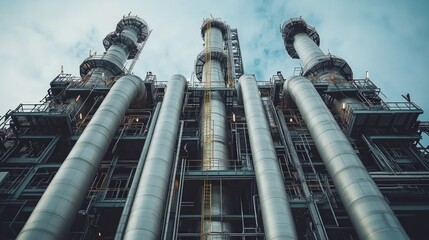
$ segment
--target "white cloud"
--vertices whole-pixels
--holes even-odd
[[[6,113],[7,109],[14,108],[20,103],[36,103],[45,95],[51,80],[60,72],[60,66],[64,65],[65,71],[79,76],[79,65],[88,55],[89,49],[99,52],[103,52],[102,40],[106,34],[114,30],[117,21],[131,11],[146,20],[153,32],[133,72],[143,78],[148,70],[158,75],[159,80],[168,80],[169,76],[179,73],[190,79],[196,56],[203,49],[200,28],[203,19],[211,15],[221,18],[233,27],[238,28],[245,71],[249,73],[256,73],[260,80],[266,80],[280,69],[285,76],[292,75],[294,67],[299,65],[299,61],[290,59],[284,48],[279,29],[280,25],[288,18],[300,16],[304,17],[308,23],[315,26],[321,37],[321,48],[325,52],[329,49],[332,53],[342,57],[348,61],[355,73],[355,78],[364,77],[365,70],[369,70],[373,80],[388,97],[388,101],[401,100],[400,94],[410,92],[413,100],[429,113],[429,98],[426,91],[429,87],[425,71],[429,66],[426,59],[429,54],[429,47],[425,42],[429,34],[427,25],[429,19],[424,11],[427,7],[426,1],[415,1],[411,3],[403,1],[354,1],[260,1],[194,1],[88,1],[79,0],[70,2],[54,1],[39,1],[7,2],[3,0],[0,4],[0,30],[2,34],[2,43],[0,47],[0,71],[2,75],[0,79],[0,114]]]

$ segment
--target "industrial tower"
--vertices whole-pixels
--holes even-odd
[[[420,143],[423,134],[429,134],[429,122],[419,121],[418,116],[424,112],[414,102],[384,102],[380,96],[380,90],[369,78],[355,79],[351,69],[345,60],[319,50],[319,34],[301,18],[289,19],[280,28],[287,53],[293,58],[300,58],[303,67],[286,80],[280,71],[267,80],[256,80],[254,75],[244,74],[238,31],[219,19],[204,19],[201,29],[204,47],[194,63],[197,82],[187,82],[184,76],[172,74],[171,78],[159,80],[150,72],[142,79],[130,73],[150,34],[147,23],[137,16],[127,16],[120,20],[114,32],[107,35],[103,42],[106,52],[101,55],[92,55],[80,65],[80,78],[62,72],[51,81],[48,93],[40,104],[21,104],[0,119],[0,239],[202,239],[206,240],[229,239],[253,240],[294,239],[425,239],[425,228],[429,221],[429,150]]]

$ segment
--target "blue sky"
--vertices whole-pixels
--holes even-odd
[[[134,73],[142,77],[150,70],[161,80],[168,80],[169,76],[179,73],[190,79],[193,71],[196,56],[203,49],[200,28],[203,18],[212,16],[221,18],[231,26],[238,28],[245,72],[256,74],[258,80],[267,80],[280,69],[285,77],[292,75],[294,68],[300,65],[299,60],[293,60],[286,54],[279,30],[282,23],[289,18],[302,16],[309,24],[315,26],[321,38],[321,48],[325,53],[330,52],[345,59],[353,69],[355,78],[363,78],[366,70],[387,97],[384,101],[403,101],[401,94],[411,93],[411,99],[426,111],[421,120],[429,120],[429,75],[427,71],[429,67],[429,43],[429,18],[426,12],[429,7],[429,2],[423,0],[335,1],[275,1],[222,0],[212,1],[195,0],[183,1],[163,0],[109,1],[28,1],[0,1],[0,30],[2,34],[0,48],[0,71],[3,75],[0,79],[0,114],[2,115],[9,109],[17,107],[19,103],[36,103],[44,97],[51,81],[60,71],[60,66],[64,64],[64,71],[79,76],[79,64],[88,56],[89,50],[103,52],[102,40],[106,34],[114,30],[116,24],[122,16],[132,11],[132,15],[137,15],[146,20],[153,31],[139,60],[134,69]]]

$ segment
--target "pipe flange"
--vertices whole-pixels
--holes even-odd
[[[140,43],[146,40],[148,36],[148,26],[146,22],[142,19],[136,16],[124,16],[118,23],[116,28],[116,32],[119,33],[123,31],[125,29],[130,28],[136,30],[138,39],[137,42]]]
[[[220,62],[223,72],[225,73],[227,66],[227,56],[225,52],[221,49],[211,49],[210,53],[211,57],[211,60],[216,60]],[[195,63],[195,70],[196,76],[199,81],[202,81],[203,69],[203,67],[206,62],[206,56],[208,55],[204,49],[197,57],[197,59]]]
[[[124,51],[125,49],[128,53],[129,51],[128,59],[134,59],[137,54],[139,50],[137,43],[136,43],[126,35],[119,34],[115,32],[112,32],[107,35],[103,41],[104,48],[107,50],[113,45],[115,44],[124,46]]]
[[[209,27],[213,28],[216,28],[220,30],[222,34],[222,36],[224,39],[227,33],[227,29],[228,29],[227,25],[223,22],[219,20],[215,19],[205,19],[201,27],[201,34],[203,39],[204,39],[204,35],[206,30],[207,30],[209,22],[211,26]]]
[[[353,73],[351,68],[345,60],[341,58],[335,56],[329,55],[328,58],[321,61],[308,68],[308,69],[304,71],[303,76],[307,77],[310,76],[316,76],[320,75],[329,71],[335,70],[337,72],[347,80],[352,80],[353,78]]]
[[[113,73],[113,75],[121,75],[124,73],[123,68],[123,66],[119,66],[113,62],[107,59],[103,58],[105,56],[92,56],[94,57],[87,58],[80,66],[80,76],[83,77],[87,75],[93,68],[100,67],[105,69]]]
[[[307,33],[308,35],[316,44],[318,47],[320,44],[320,38],[315,28],[310,26],[300,17],[301,18],[291,18],[291,19],[284,22],[281,28],[282,36],[286,50],[291,57],[295,59],[298,59],[299,57],[295,49],[293,44],[294,42],[294,36],[299,33]]]

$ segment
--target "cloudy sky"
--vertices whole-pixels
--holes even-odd
[[[45,96],[50,82],[60,71],[60,66],[64,64],[64,72],[79,76],[79,64],[88,56],[89,50],[103,52],[102,40],[106,34],[114,30],[117,22],[131,11],[133,15],[137,15],[146,20],[153,31],[139,60],[134,69],[135,74],[144,77],[147,71],[152,71],[161,80],[168,80],[169,76],[179,73],[190,79],[193,71],[196,56],[203,49],[200,28],[203,18],[211,16],[221,18],[231,26],[238,28],[245,72],[256,74],[258,80],[267,80],[280,69],[285,77],[292,75],[294,67],[300,66],[299,60],[293,60],[286,54],[279,30],[282,23],[289,18],[302,16],[309,24],[315,26],[321,38],[321,49],[345,59],[353,69],[355,78],[364,78],[366,69],[370,72],[370,77],[382,90],[387,97],[384,101],[403,101],[401,94],[411,93],[411,99],[426,111],[421,120],[429,120],[429,64],[429,18],[427,13],[429,2],[424,0],[408,1],[404,0],[318,1],[266,0],[262,1],[236,0],[175,0],[95,1],[85,0],[63,1],[0,1],[0,73],[0,114],[2,115],[9,109],[16,108],[19,103],[36,103]]]

